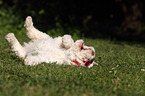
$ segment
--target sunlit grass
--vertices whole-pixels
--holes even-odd
[[[86,95],[95,96],[100,95],[104,96],[111,95],[120,95],[124,96],[139,95],[145,95],[145,71],[142,69],[145,69],[145,46],[141,44],[133,43],[118,42],[107,40],[92,39],[88,39],[84,38],[85,44],[94,47],[96,51],[95,61],[100,65],[96,65],[90,69],[85,67],[77,66],[72,66],[62,65],[62,66],[54,64],[41,64],[37,66],[25,66],[22,60],[14,56],[10,50],[8,44],[4,38],[6,34],[1,32],[0,35],[0,96],[7,96],[9,95],[14,96],[25,96],[29,95],[46,96],[55,96],[59,95],[70,96],[88,96]],[[20,34],[16,34],[16,35],[20,42],[24,41],[28,41],[25,35]]]

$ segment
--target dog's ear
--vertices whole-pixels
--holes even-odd
[[[84,45],[84,41],[82,40],[77,40],[74,45],[74,50],[81,51],[82,50]]]

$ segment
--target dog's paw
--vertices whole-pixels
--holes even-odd
[[[16,36],[12,33],[8,33],[5,37],[5,39],[9,42],[11,42],[15,37]]]
[[[70,35],[64,35],[62,38],[62,43],[64,48],[69,49],[72,45],[73,47],[74,42]]]
[[[24,27],[29,27],[33,26],[32,17],[30,16],[28,16],[25,21]]]

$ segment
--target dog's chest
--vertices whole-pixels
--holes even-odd
[[[47,39],[43,39],[33,43],[30,45],[28,45],[25,47],[27,52],[27,55],[31,56],[29,55],[31,55],[35,56],[33,55],[38,55],[47,59],[51,59],[51,60],[55,59],[53,60],[57,60],[61,59],[59,60],[66,58],[67,51],[65,51],[62,47],[61,49],[61,44],[60,44],[55,40],[51,38],[45,38]]]

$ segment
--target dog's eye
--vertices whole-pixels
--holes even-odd
[[[83,50],[83,46],[82,45],[81,50]]]

